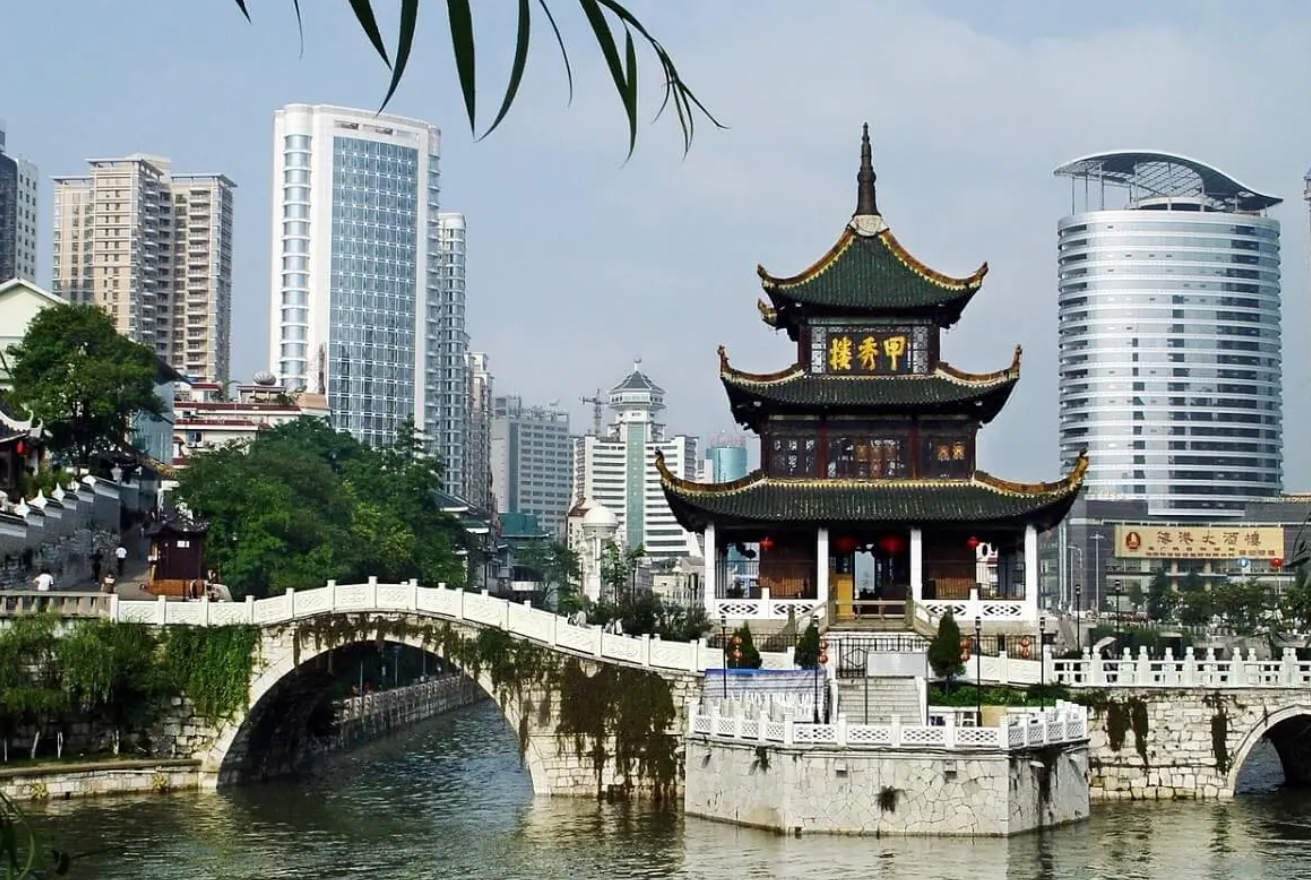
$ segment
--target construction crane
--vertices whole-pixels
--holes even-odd
[[[599,438],[601,436],[603,416],[603,406],[608,403],[608,400],[601,397],[601,389],[597,388],[594,396],[589,397],[585,396],[581,398],[581,402],[585,404],[592,404],[593,408],[593,435]]]

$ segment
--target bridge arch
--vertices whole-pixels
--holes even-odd
[[[210,746],[202,756],[202,777],[209,786],[214,787],[238,781],[250,735],[264,713],[276,704],[280,690],[318,658],[358,645],[376,644],[380,641],[408,646],[426,652],[459,670],[459,663],[443,654],[441,648],[425,638],[422,631],[407,631],[402,627],[376,636],[365,630],[341,640],[302,639],[297,646],[297,633],[293,627],[281,627],[275,632],[266,631],[261,646],[263,662],[258,664],[253,672],[246,711],[223,722]],[[507,722],[519,738],[523,765],[529,776],[534,792],[540,795],[551,793],[552,787],[542,743],[533,733],[539,719],[527,717],[524,710],[528,703],[497,691],[488,670],[481,670],[476,674],[460,669],[500,707]],[[374,621],[382,623],[405,615],[377,615]]]
[[[1233,753],[1226,777],[1226,795],[1231,797],[1235,794],[1240,773],[1252,750],[1263,739],[1268,738],[1280,758],[1286,785],[1311,786],[1311,702],[1304,701],[1282,707],[1276,711],[1263,714],[1239,741]]]

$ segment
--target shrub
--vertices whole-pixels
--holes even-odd
[[[939,624],[937,633],[930,645],[928,652],[928,659],[935,675],[949,682],[964,672],[964,663],[961,656],[961,632],[952,614],[948,611]]]

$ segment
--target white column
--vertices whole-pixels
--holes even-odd
[[[1036,527],[1031,524],[1026,526],[1024,537],[1024,564],[1025,594],[1024,601],[1025,609],[1024,618],[1028,620],[1037,620],[1038,616],[1039,569],[1038,558],[1038,539]]]
[[[829,602],[830,553],[829,548],[829,532],[826,527],[822,527],[817,530],[816,547],[816,593],[818,606],[817,610],[826,616]]]
[[[716,535],[714,523],[707,523],[704,533],[704,548],[705,568],[703,580],[703,601],[706,612],[713,622],[716,617],[716,607],[715,603],[718,554],[716,543]]]
[[[909,558],[910,566],[910,584],[914,601],[919,604],[923,599],[923,538],[922,531],[918,528],[911,528],[910,533]]]

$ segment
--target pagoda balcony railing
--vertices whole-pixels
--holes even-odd
[[[719,559],[715,573],[715,596],[708,610],[712,619],[786,621],[790,616],[800,623],[814,614],[823,614],[824,610],[817,600],[818,567],[816,561],[767,559],[762,567],[759,560],[735,559]]]

